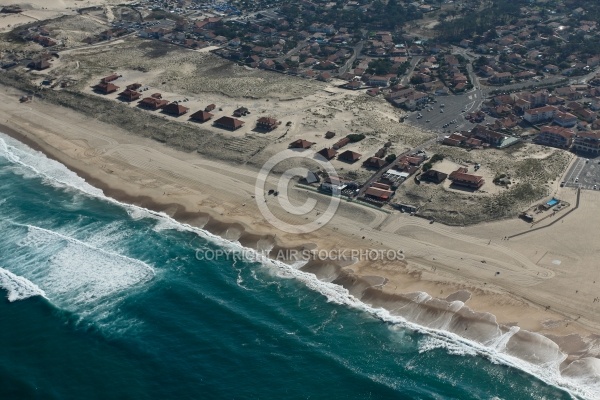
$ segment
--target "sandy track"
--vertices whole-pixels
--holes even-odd
[[[575,234],[580,226],[591,226],[600,214],[597,207],[589,211],[586,205],[599,194],[591,193],[583,196],[582,206],[561,223],[514,241],[504,242],[500,240],[508,232],[524,228],[512,220],[462,229],[443,226],[397,213],[390,215],[374,209],[343,202],[338,214],[327,226],[311,235],[290,236],[274,230],[262,219],[252,198],[256,170],[247,166],[205,159],[196,153],[179,152],[152,140],[131,135],[113,126],[107,125],[62,108],[38,102],[27,105],[17,104],[18,94],[1,91],[0,98],[5,106],[0,111],[0,122],[9,120],[12,126],[26,133],[62,161],[134,196],[148,196],[165,205],[179,204],[192,213],[206,213],[241,225],[253,232],[270,234],[276,232],[278,240],[290,244],[317,243],[320,248],[363,248],[402,249],[407,257],[407,264],[358,262],[349,268],[362,275],[381,276],[389,280],[382,290],[392,292],[422,290],[434,295],[468,288],[473,294],[468,306],[481,311],[493,311],[501,322],[517,322],[524,328],[557,334],[584,333],[589,329],[600,333],[600,313],[596,303],[591,302],[595,287],[591,282],[600,278],[592,258],[600,253],[600,244],[592,239],[583,240]],[[570,249],[560,252],[575,260],[569,269],[539,262],[542,252],[551,249],[557,241]],[[301,202],[312,193],[294,188],[288,196]],[[276,213],[286,221],[299,222],[298,218],[280,211],[274,203]],[[319,194],[317,209],[325,209],[327,197]],[[556,239],[563,231],[570,232],[568,240]],[[560,322],[548,328],[548,320]],[[579,323],[572,323],[580,315]]]

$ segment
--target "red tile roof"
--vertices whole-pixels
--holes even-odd
[[[340,160],[353,163],[354,162],[358,161],[361,157],[362,155],[358,153],[348,150],[344,151],[346,152],[341,153],[338,157]]]
[[[333,158],[337,155],[337,150],[325,148],[316,153],[322,156],[326,159],[329,160]]]
[[[394,191],[382,189],[374,187],[370,187],[365,191],[365,195],[375,197],[380,200],[386,201],[390,199]]]
[[[243,126],[244,122],[235,118],[230,117],[226,116],[223,116],[215,121],[214,124],[223,128],[233,130],[237,129]]]
[[[211,119],[214,115],[208,112],[201,110],[190,115],[190,119],[195,121],[204,122],[205,122]]]
[[[184,114],[188,112],[189,108],[186,107],[176,103],[170,103],[164,107],[164,112],[173,115],[179,116]]]
[[[291,148],[295,148],[306,149],[310,148],[314,143],[303,139],[299,139],[295,141],[291,143],[290,143],[289,147]]]

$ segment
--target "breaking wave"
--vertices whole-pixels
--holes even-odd
[[[555,342],[541,335],[516,328],[505,329],[499,326],[493,314],[475,312],[459,301],[450,302],[433,298],[429,294],[421,292],[406,295],[402,298],[389,297],[367,285],[359,291],[344,287],[344,277],[340,275],[324,282],[313,273],[257,254],[256,259],[261,261],[261,265],[282,278],[292,278],[303,283],[306,287],[324,296],[329,302],[354,308],[390,324],[396,328],[404,328],[424,335],[419,344],[420,353],[442,348],[452,354],[483,357],[494,363],[509,366],[523,371],[548,384],[566,391],[572,395],[590,399],[600,399],[600,361],[596,359],[584,359],[571,363],[561,375],[560,365],[567,358]],[[38,175],[51,184],[61,187],[76,189],[86,194],[123,207],[133,219],[151,218],[157,221],[157,230],[172,229],[192,232],[222,247],[238,250],[242,247],[241,243],[229,241],[204,230],[180,223],[163,213],[156,212],[108,198],[99,190],[91,186],[63,165],[47,158],[42,154],[29,149],[23,150],[20,143],[10,144],[0,138],[0,155]],[[100,283],[99,287],[110,289],[102,292],[110,294],[111,284]],[[136,276],[135,281],[143,281],[147,275]],[[39,232],[32,227],[33,237]],[[85,261],[86,257],[82,256],[80,260]],[[66,259],[59,256],[58,260]]]
[[[25,278],[21,276],[16,275],[9,271],[0,267],[0,287],[7,291],[7,299],[11,302],[22,300],[36,296],[47,297],[43,290],[33,283]]]

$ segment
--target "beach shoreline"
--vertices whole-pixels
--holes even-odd
[[[483,340],[484,334],[505,335],[514,326],[520,326],[523,341],[537,341],[532,350],[539,351],[547,345],[569,355],[564,365],[579,358],[599,356],[591,352],[592,341],[584,341],[590,348],[584,351],[573,343],[600,332],[600,324],[594,322],[595,311],[578,318],[550,302],[550,308],[545,309],[538,297],[524,295],[528,290],[555,276],[555,271],[536,265],[515,250],[482,238],[475,241],[459,235],[459,228],[447,234],[445,230],[407,216],[390,215],[353,204],[343,204],[340,213],[326,226],[311,234],[293,235],[278,231],[263,220],[252,203],[256,171],[249,166],[229,165],[172,149],[152,140],[133,136],[108,125],[86,120],[85,116],[42,102],[21,106],[16,103],[1,110],[0,131],[66,166],[89,183],[116,200],[166,214],[175,219],[254,249],[271,248],[273,253],[281,249],[396,249],[400,242],[406,261],[374,263],[358,262],[351,265],[318,259],[303,266],[303,270],[313,273],[322,280],[340,284],[356,297],[376,307],[382,307],[413,322],[437,328],[436,320],[452,320],[452,326],[447,328],[474,340]],[[482,269],[482,259],[486,265],[514,275],[522,274],[522,289],[510,290],[504,282],[495,283]],[[555,346],[527,335],[526,330],[553,338]],[[525,353],[516,340],[511,352],[518,354]],[[4,89],[1,94],[6,103],[14,98]],[[301,198],[306,191],[297,188],[294,193]],[[411,227],[404,235],[397,232],[404,227]]]

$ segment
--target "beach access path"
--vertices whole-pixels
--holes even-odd
[[[18,91],[2,87],[0,91],[0,122],[16,136],[69,167],[111,196],[168,213],[189,223],[204,226],[207,215],[220,222],[221,231],[212,232],[234,239],[241,232],[274,237],[280,246],[316,246],[320,249],[401,249],[406,256],[406,262],[358,262],[348,267],[358,275],[384,277],[387,281],[382,290],[391,293],[424,291],[444,299],[448,294],[465,289],[473,292],[468,304],[474,310],[494,313],[500,323],[517,324],[527,330],[556,335],[600,333],[600,304],[592,302],[600,285],[600,273],[594,255],[600,254],[600,244],[593,233],[600,220],[599,192],[588,192],[582,195],[581,206],[560,223],[518,239],[505,241],[504,237],[523,230],[522,221],[514,219],[465,227],[448,227],[399,213],[388,214],[375,209],[343,201],[336,216],[322,228],[310,234],[294,235],[278,231],[262,218],[254,199],[257,169],[246,165],[235,165],[170,148],[158,142],[137,136],[64,108],[38,101],[20,105]],[[287,194],[292,202],[303,203],[309,196],[317,199],[315,216],[327,208],[329,197],[300,188],[292,188]],[[285,212],[272,197],[268,197],[269,204],[277,216],[289,223],[302,223],[305,219]],[[558,196],[574,204],[568,190]],[[268,179],[267,184],[275,186],[276,182]]]

